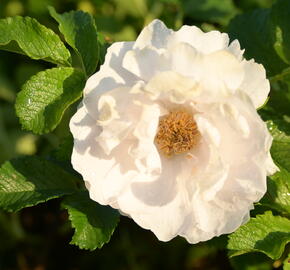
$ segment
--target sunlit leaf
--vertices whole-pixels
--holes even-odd
[[[81,193],[75,194],[66,198],[63,203],[64,208],[68,210],[69,216],[70,221],[71,219],[72,226],[75,230],[71,243],[76,245],[83,249],[93,250],[97,248],[101,248],[105,243],[109,242],[110,238],[114,231],[114,230],[118,223],[119,219],[119,213],[115,210],[107,206],[102,206],[91,200],[88,196],[87,192],[83,192]]]
[[[49,11],[51,15],[59,24],[59,28],[61,33],[63,34],[66,41],[76,52],[80,58],[82,64],[85,72],[87,75],[91,75],[96,69],[98,63],[99,53],[97,34],[96,26],[94,20],[91,15],[85,12],[81,11],[72,11],[62,14],[58,14],[53,7],[49,7]]]
[[[10,211],[17,211],[25,207],[32,206],[42,202],[68,194],[70,194],[76,191],[75,181],[75,177],[71,175],[56,165],[42,158],[34,156],[35,157],[25,157],[8,161],[1,166],[0,171],[0,208]]]
[[[14,52],[25,54],[33,59],[41,59],[49,61],[57,64],[69,66],[70,64],[70,54],[58,36],[51,30],[47,28],[39,23],[35,19],[28,17],[22,17],[18,16],[0,20],[0,49],[2,49]]]
[[[273,216],[271,212],[267,212],[261,215],[257,215],[255,218],[251,218],[249,222],[242,226],[236,231],[229,236],[228,248],[230,256],[234,256],[250,252],[258,251],[264,253],[268,256],[273,259],[279,259],[284,251],[285,245],[290,242],[290,220],[286,218],[279,216]]]
[[[31,130],[36,134],[46,133],[54,129],[60,121],[63,114],[67,107],[78,99],[82,94],[85,82],[85,77],[83,73],[75,69],[67,67],[60,67],[40,72],[34,76],[24,84],[22,89],[17,96],[16,103],[16,112],[24,129]]]

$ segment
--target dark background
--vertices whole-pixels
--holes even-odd
[[[126,217],[122,217],[119,225],[112,237],[111,242],[99,250],[92,252],[81,250],[69,244],[73,232],[67,217],[66,211],[60,209],[60,200],[54,200],[47,203],[25,209],[17,213],[11,214],[0,211],[0,270],[11,270],[18,269],[22,270],[67,269],[73,270],[82,269],[132,269],[136,270],[155,269],[193,269],[197,270],[232,269],[264,270],[276,268],[280,268],[281,262],[274,262],[259,254],[244,255],[237,258],[229,260],[225,251],[210,242],[190,246],[183,238],[177,238],[167,243],[159,242],[151,232],[143,230]],[[46,6],[51,5],[60,13],[75,9],[81,9],[94,15],[98,31],[102,33],[108,42],[124,40],[134,40],[142,28],[154,18],[161,18],[170,28],[177,29],[183,24],[196,25],[207,31],[215,29],[226,32],[228,23],[237,14],[249,11],[256,8],[265,8],[270,6],[275,0],[80,0],[0,0],[0,18],[17,15],[34,17],[46,26],[58,32],[56,23],[49,16]],[[21,89],[21,85],[32,75],[51,66],[43,61],[33,61],[27,57],[6,52],[0,51],[0,164],[8,159],[22,155],[46,155],[56,148],[63,139],[69,135],[68,126],[69,119],[73,112],[73,108],[67,112],[58,128],[53,132],[40,137],[29,132],[22,131],[14,111],[14,103],[17,92]]]

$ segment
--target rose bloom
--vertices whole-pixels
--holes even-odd
[[[266,126],[257,113],[256,109],[265,103],[270,89],[263,65],[243,59],[243,53],[237,40],[229,44],[229,38],[227,34],[216,31],[205,33],[195,26],[184,26],[176,32],[169,29],[159,20],[153,20],[140,34],[135,42],[117,42],[110,46],[100,70],[89,78],[84,89],[84,97],[76,113],[71,120],[70,126],[74,139],[72,162],[74,169],[82,174],[91,199],[103,205],[109,205],[130,217],[143,228],[150,229],[161,241],[167,241],[178,235],[183,236],[191,243],[207,240],[215,236],[232,232],[249,220],[249,212],[253,207],[253,203],[259,201],[266,191],[266,176],[274,173],[277,169],[272,160],[269,151],[272,140]]]

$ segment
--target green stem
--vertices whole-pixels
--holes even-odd
[[[270,77],[269,79],[271,83],[279,81],[282,81],[283,80],[285,76],[290,75],[290,68],[286,68],[288,69],[283,70],[283,72],[274,76]]]

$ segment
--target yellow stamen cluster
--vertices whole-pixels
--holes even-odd
[[[195,122],[192,115],[185,111],[172,111],[161,119],[160,118],[158,130],[155,139],[155,141],[159,149],[163,154],[167,156],[171,156],[174,154],[179,154],[184,153],[190,150],[193,146],[197,144],[200,135]]]

